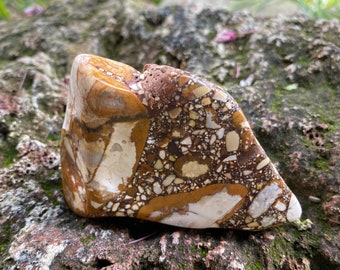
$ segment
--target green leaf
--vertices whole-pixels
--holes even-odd
[[[284,87],[284,90],[290,91],[295,90],[298,88],[298,84],[296,83],[292,84],[290,84]]]
[[[3,19],[8,19],[10,15],[9,11],[7,10],[5,2],[1,1],[0,2],[0,18]]]

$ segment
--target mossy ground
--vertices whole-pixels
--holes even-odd
[[[303,204],[303,219],[309,218],[315,224],[303,232],[291,225],[263,232],[218,231],[204,230],[166,229],[131,219],[101,219],[95,221],[78,217],[70,212],[62,198],[60,175],[57,171],[44,168],[41,174],[8,181],[8,177],[2,179],[6,189],[14,192],[37,187],[36,192],[28,192],[25,200],[16,202],[15,207],[23,207],[25,213],[1,225],[0,252],[5,251],[20,238],[28,241],[22,242],[25,251],[30,244],[30,238],[41,235],[47,225],[63,232],[59,237],[64,239],[45,238],[46,242],[68,241],[70,248],[57,256],[52,264],[59,269],[74,266],[94,269],[130,259],[138,270],[151,268],[168,269],[172,265],[185,269],[204,269],[209,262],[222,269],[231,259],[231,253],[248,269],[307,269],[308,263],[311,269],[336,269],[339,265],[338,250],[338,228],[330,223],[330,217],[324,210],[324,202],[330,201],[332,196],[338,194],[339,165],[338,156],[340,122],[339,121],[339,64],[335,61],[340,43],[338,23],[327,21],[315,21],[299,16],[288,18],[256,19],[244,14],[233,14],[224,10],[196,9],[180,6],[168,8],[135,10],[121,5],[117,2],[102,1],[96,5],[83,3],[51,6],[39,17],[32,17],[0,29],[0,33],[6,32],[0,43],[1,68],[11,65],[21,67],[17,59],[24,55],[33,57],[42,52],[49,56],[47,66],[54,70],[51,82],[56,88],[55,92],[44,86],[38,90],[45,94],[37,102],[41,115],[57,120],[49,122],[47,117],[40,118],[33,108],[4,120],[11,133],[11,139],[5,139],[0,147],[1,155],[1,172],[7,172],[19,160],[15,148],[20,136],[25,134],[46,144],[49,149],[57,150],[60,130],[65,107],[66,87],[57,88],[66,81],[73,56],[81,51],[98,54],[124,62],[140,69],[147,63],[167,64],[199,73],[227,88],[241,106],[254,128],[257,138],[278,167],[283,177]],[[60,210],[60,215],[52,215],[35,225],[36,231],[17,235],[31,213],[32,205],[42,204],[42,211],[53,208]],[[237,37],[233,42],[216,45],[214,37],[220,29],[230,29],[238,31],[245,29],[255,29],[254,34]],[[156,231],[152,238],[133,245],[125,243],[142,236],[140,231],[149,233]],[[167,239],[166,261],[160,262],[159,258],[162,253],[160,241],[163,236]],[[33,76],[25,81],[24,90],[31,100]],[[38,261],[35,250],[44,248],[30,246],[34,252],[25,254],[26,258]],[[176,230],[185,241],[175,244],[171,235]],[[240,81],[253,76],[250,85],[240,87]],[[20,82],[18,72],[14,71],[13,75],[15,86]],[[319,197],[320,203],[312,202],[307,198],[311,195]],[[73,252],[85,247],[87,252],[83,255]],[[7,264],[20,267],[20,259]],[[226,251],[218,255],[212,251],[219,248]],[[93,260],[83,264],[92,255]],[[144,223],[148,230],[141,230]],[[11,125],[20,119],[19,125]],[[17,213],[8,213],[8,218]]]

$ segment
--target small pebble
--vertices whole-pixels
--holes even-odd
[[[318,203],[322,202],[320,201],[322,200],[318,197],[310,195],[308,198],[311,202]]]

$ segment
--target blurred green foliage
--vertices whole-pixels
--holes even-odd
[[[0,18],[5,19],[9,18],[9,12],[6,7],[6,3],[4,1],[0,1]]]
[[[296,4],[299,10],[305,13],[309,16],[316,19],[319,18],[327,19],[331,19],[335,18],[340,19],[340,0],[287,0]],[[259,11],[266,7],[266,6],[282,2],[282,0],[239,0],[233,2],[231,9],[234,10],[243,9],[247,9],[251,11]]]
[[[152,0],[153,3],[157,5],[161,3],[163,1],[161,0]]]
[[[335,18],[340,19],[340,0],[286,0],[293,2],[298,6],[299,10],[304,12],[308,15],[313,18],[319,18],[330,19]],[[52,0],[0,0],[0,19],[9,19],[12,10],[22,12],[25,8],[39,5],[44,6]],[[232,2],[231,7],[232,10],[242,9],[246,8],[252,11],[258,11],[262,9],[268,5],[278,3],[283,1],[281,0],[238,0]],[[163,0],[150,0],[155,4],[160,4]]]
[[[0,0],[0,19],[9,19],[11,14],[10,10],[11,11],[14,10],[19,12],[23,12],[25,8],[29,7],[38,6],[44,6],[50,2],[52,1],[50,0]]]
[[[296,0],[296,2],[300,9],[306,13],[310,16],[314,18],[319,18],[330,19],[335,18],[340,19],[340,0]]]

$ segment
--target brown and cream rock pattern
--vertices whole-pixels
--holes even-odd
[[[258,230],[297,220],[301,214],[301,207],[296,197],[283,180],[255,137],[248,122],[238,104],[225,89],[180,69],[152,64],[146,65],[142,73],[125,64],[96,56],[83,54],[76,57],[71,72],[71,83],[65,119],[62,131],[61,154],[64,195],[70,208],[79,215],[88,217],[127,216],[183,227],[197,228],[218,227],[251,230]]]

